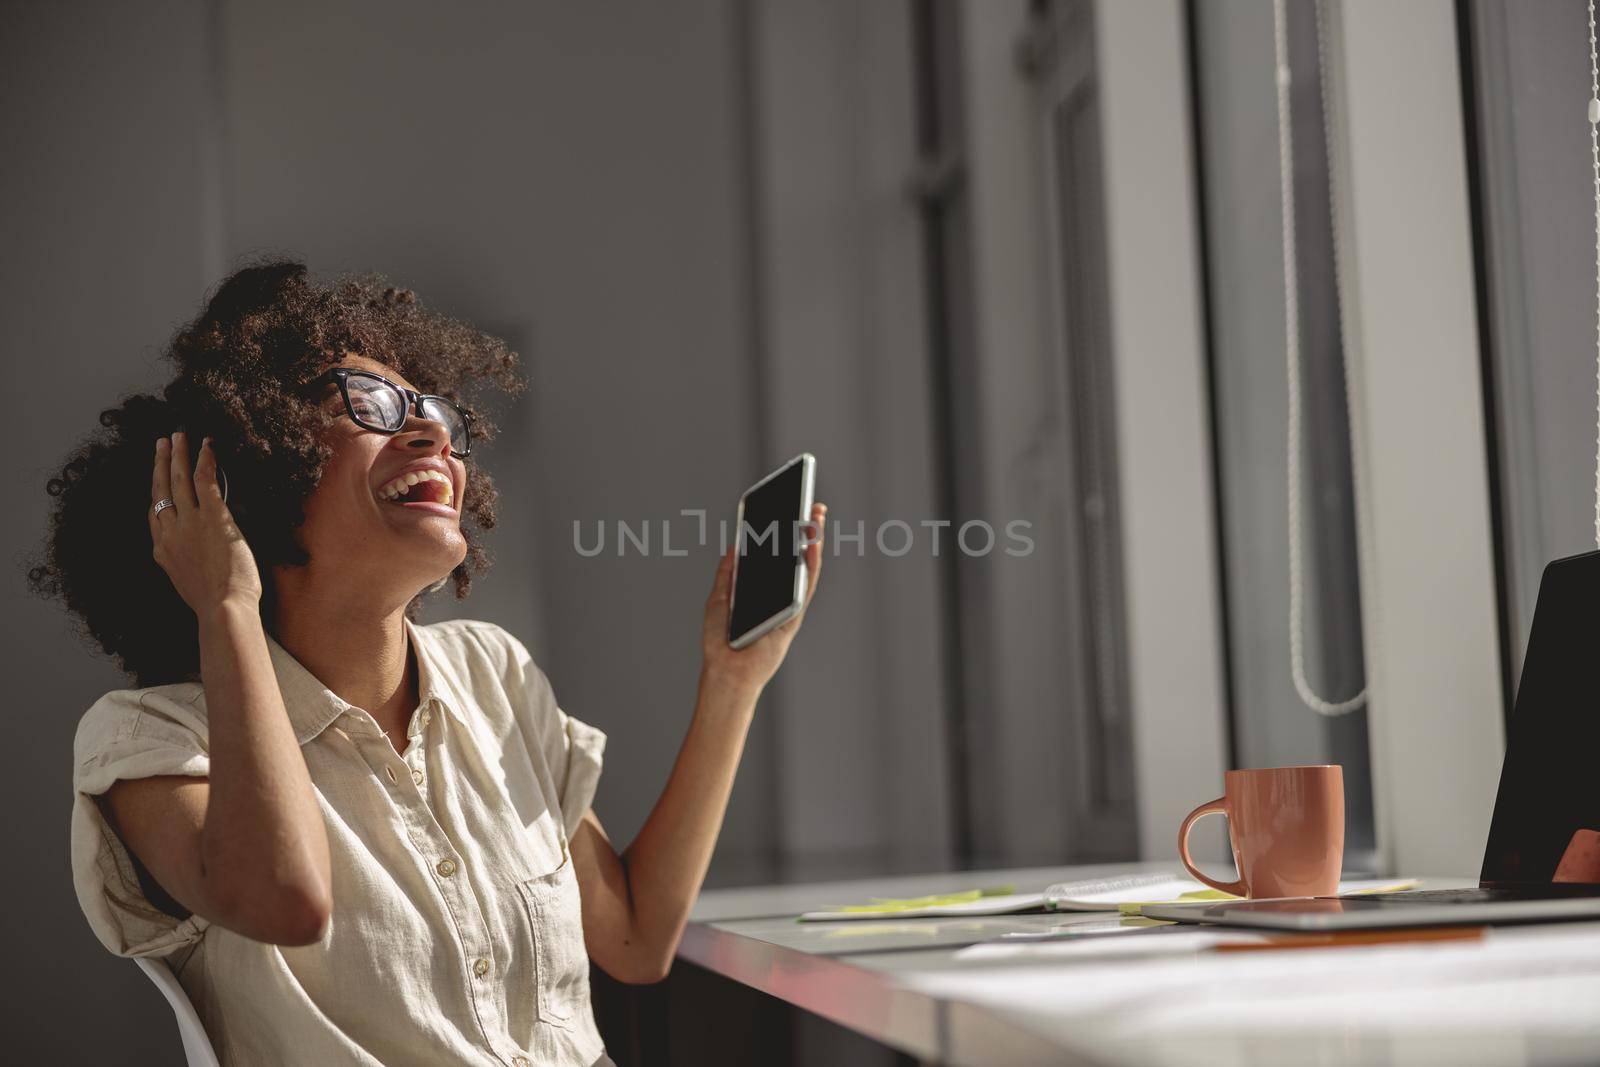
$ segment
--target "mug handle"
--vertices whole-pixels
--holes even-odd
[[[1182,822],[1179,832],[1179,850],[1181,862],[1190,874],[1203,883],[1216,889],[1241,897],[1250,896],[1241,873],[1240,880],[1229,883],[1220,882],[1206,875],[1195,866],[1188,849],[1189,834],[1194,823],[1204,816],[1213,813],[1227,816],[1225,798],[1218,798],[1192,810]]]

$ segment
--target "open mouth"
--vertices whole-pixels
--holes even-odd
[[[449,479],[441,472],[429,469],[407,473],[396,478],[378,489],[377,494],[380,499],[397,504],[428,503],[454,508],[453,487]]]

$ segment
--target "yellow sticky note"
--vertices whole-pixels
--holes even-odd
[[[1140,915],[1143,907],[1154,904],[1163,904],[1240,899],[1236,895],[1213,889],[1204,889],[1184,892],[1175,900],[1154,900],[1134,902],[1123,902],[1118,905],[1119,912],[1124,915]]]
[[[866,904],[832,906],[828,910],[844,913],[893,913],[925,908],[974,902],[985,897],[1014,894],[1014,886],[1001,886],[968,890],[944,894],[935,894],[912,898],[873,898]]]

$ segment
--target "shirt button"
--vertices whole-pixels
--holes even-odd
[[[489,973],[491,966],[487,959],[479,958],[473,963],[473,972],[477,977],[482,978]]]
[[[456,864],[452,859],[446,858],[437,863],[436,869],[439,875],[447,878],[452,876],[456,870]]]
[[[424,780],[424,772],[420,769],[412,769],[411,776],[415,784],[420,786]]]
[[[531,1061],[527,1058],[522,1056],[518,1056],[513,1059],[514,1067],[532,1067]]]

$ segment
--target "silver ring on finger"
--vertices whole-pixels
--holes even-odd
[[[168,508],[175,507],[175,503],[173,499],[169,498],[165,498],[156,502],[154,506],[154,515],[158,516],[164,509]]]

